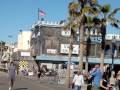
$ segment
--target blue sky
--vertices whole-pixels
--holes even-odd
[[[30,30],[32,24],[36,22],[34,21],[37,21],[38,13],[38,8],[46,12],[46,16],[44,18],[45,20],[52,21],[58,21],[67,19],[68,13],[68,9],[67,9],[69,2],[73,1],[71,0],[0,0],[0,40],[6,41],[13,40],[11,41],[15,41],[17,40],[17,36],[19,32],[20,29],[25,30]],[[101,4],[106,3],[110,3],[112,8],[120,7],[119,0],[99,0]],[[106,28],[109,29],[111,31],[113,31],[114,28],[110,27]],[[14,36],[11,38],[7,37],[10,35]],[[120,17],[120,15],[117,15],[117,17]],[[119,32],[120,34],[120,31]]]

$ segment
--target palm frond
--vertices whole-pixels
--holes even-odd
[[[120,8],[117,8],[111,12],[108,17],[113,17],[119,10],[120,12]]]
[[[95,9],[90,6],[86,6],[82,9],[82,13],[93,14],[93,15],[97,15],[97,11],[93,10]]]
[[[115,23],[111,23],[112,26],[118,29],[120,29],[119,25]]]
[[[91,6],[97,4],[98,2],[98,0],[91,0],[89,1]]]
[[[120,20],[117,19],[113,17],[111,17],[107,20],[109,21],[107,22],[116,23],[120,24]]]
[[[103,13],[109,13],[110,9],[110,5],[108,4],[107,4],[103,6],[101,10]]]
[[[118,20],[115,18],[110,18],[109,17],[108,22],[112,23],[110,24],[116,28],[120,29],[120,20]]]
[[[79,3],[73,2],[71,2],[68,7],[70,9],[68,10],[76,11],[79,7]]]

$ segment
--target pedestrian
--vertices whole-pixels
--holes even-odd
[[[9,83],[10,87],[9,85],[9,90],[12,90],[14,85],[15,79],[16,74],[17,64],[15,64],[15,61],[11,60],[10,61],[8,67],[8,71]]]
[[[104,72],[101,80],[100,81],[100,89],[103,90],[109,90],[109,84],[107,80],[107,77],[106,72]]]
[[[95,66],[94,70],[90,73],[91,77],[94,77],[92,81],[92,90],[100,90],[100,81],[102,78],[102,72],[99,65],[98,64],[96,65]]]
[[[116,83],[117,79],[116,81],[115,75],[115,71],[112,71],[111,76],[109,82],[110,80],[110,85],[112,86],[113,90],[115,90],[117,86]]]
[[[120,69],[117,74],[117,78],[116,76],[117,80],[117,84],[119,89],[120,90]]]
[[[84,79],[83,75],[79,70],[75,76],[74,75],[73,81],[75,88],[74,86],[75,90],[81,90],[81,87],[84,83]]]

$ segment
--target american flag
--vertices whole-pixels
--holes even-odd
[[[41,16],[45,16],[46,14],[43,10],[39,10],[39,15]]]

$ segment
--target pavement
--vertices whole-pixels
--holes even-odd
[[[14,89],[12,90],[73,90],[69,88],[68,88],[63,85],[60,85],[57,83],[50,82],[50,79],[48,82],[48,79],[44,80],[44,78],[43,78],[39,80],[38,79],[34,77],[34,78],[29,77],[28,79],[28,77],[16,76],[16,81],[15,82]],[[0,73],[0,90],[8,90],[8,88],[9,86],[7,73],[1,72]]]

